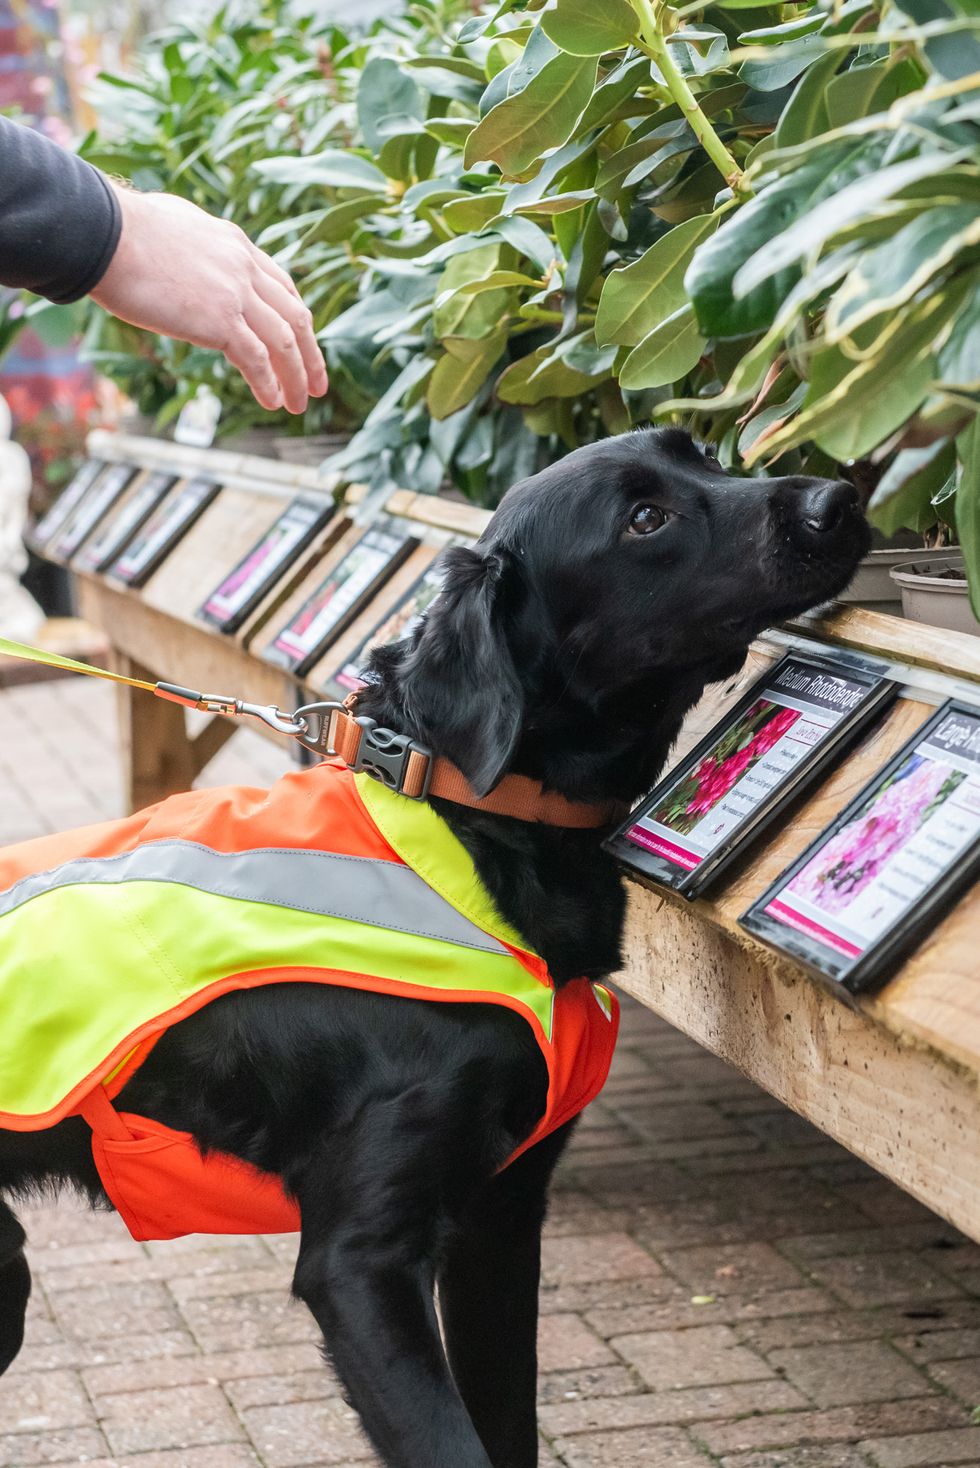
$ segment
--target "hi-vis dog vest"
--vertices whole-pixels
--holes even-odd
[[[602,1088],[612,1059],[618,1016],[615,1000],[602,986],[578,979],[556,990],[542,961],[498,915],[466,851],[431,807],[394,794],[333,761],[283,778],[268,790],[234,787],[176,795],[129,818],[0,850],[0,1129],[40,1131],[71,1115],[83,1115],[93,1130],[93,1153],[104,1187],[136,1239],[169,1238],[192,1232],[275,1232],[299,1228],[299,1211],[276,1178],[224,1154],[201,1155],[191,1138],[148,1119],[115,1111],[112,1101],[167,1028],[229,991],[288,981],[323,983],[427,1000],[502,1004],[531,1025],[549,1070],[546,1112],[521,1152],[575,1116]]]

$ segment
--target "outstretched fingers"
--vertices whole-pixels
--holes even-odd
[[[320,398],[327,389],[327,371],[312,323],[312,313],[304,304],[289,275],[268,256],[257,250],[259,268],[255,274],[255,291],[285,325],[290,341],[290,358],[294,347],[298,351],[305,377],[305,389],[311,398]],[[285,406],[290,407],[288,397]]]
[[[241,373],[259,404],[270,411],[283,407],[284,398],[270,353],[263,341],[243,315],[232,330],[224,346],[225,355],[231,364]]]

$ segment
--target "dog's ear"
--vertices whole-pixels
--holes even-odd
[[[523,716],[523,692],[504,631],[504,602],[516,579],[515,569],[506,551],[458,547],[444,551],[445,587],[432,606],[415,647],[401,667],[400,695],[413,723],[427,733],[435,751],[456,764],[479,796],[487,793],[499,782],[516,747]]]

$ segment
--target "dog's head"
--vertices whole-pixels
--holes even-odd
[[[565,725],[615,727],[641,724],[647,706],[651,724],[664,715],[664,689],[679,680],[694,690],[740,666],[752,638],[768,625],[821,603],[845,588],[869,542],[855,490],[846,483],[796,477],[765,480],[734,478],[683,431],[639,431],[583,448],[510,490],[477,546],[447,551],[445,588],[413,642],[375,654],[374,672],[396,682],[398,707],[414,731],[461,768],[479,794],[492,788],[528,741],[541,747],[547,730],[562,738]],[[518,766],[541,774],[526,758]]]

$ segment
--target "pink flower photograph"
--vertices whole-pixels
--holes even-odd
[[[827,913],[838,913],[846,909],[882,871],[967,776],[938,761],[913,753],[867,803],[859,814],[838,832],[790,882],[788,889]]]
[[[798,712],[762,698],[756,701],[728,730],[696,767],[668,796],[661,806],[650,813],[649,819],[660,823],[681,834],[688,834],[728,793],[750,768],[783,737],[800,716]]]

